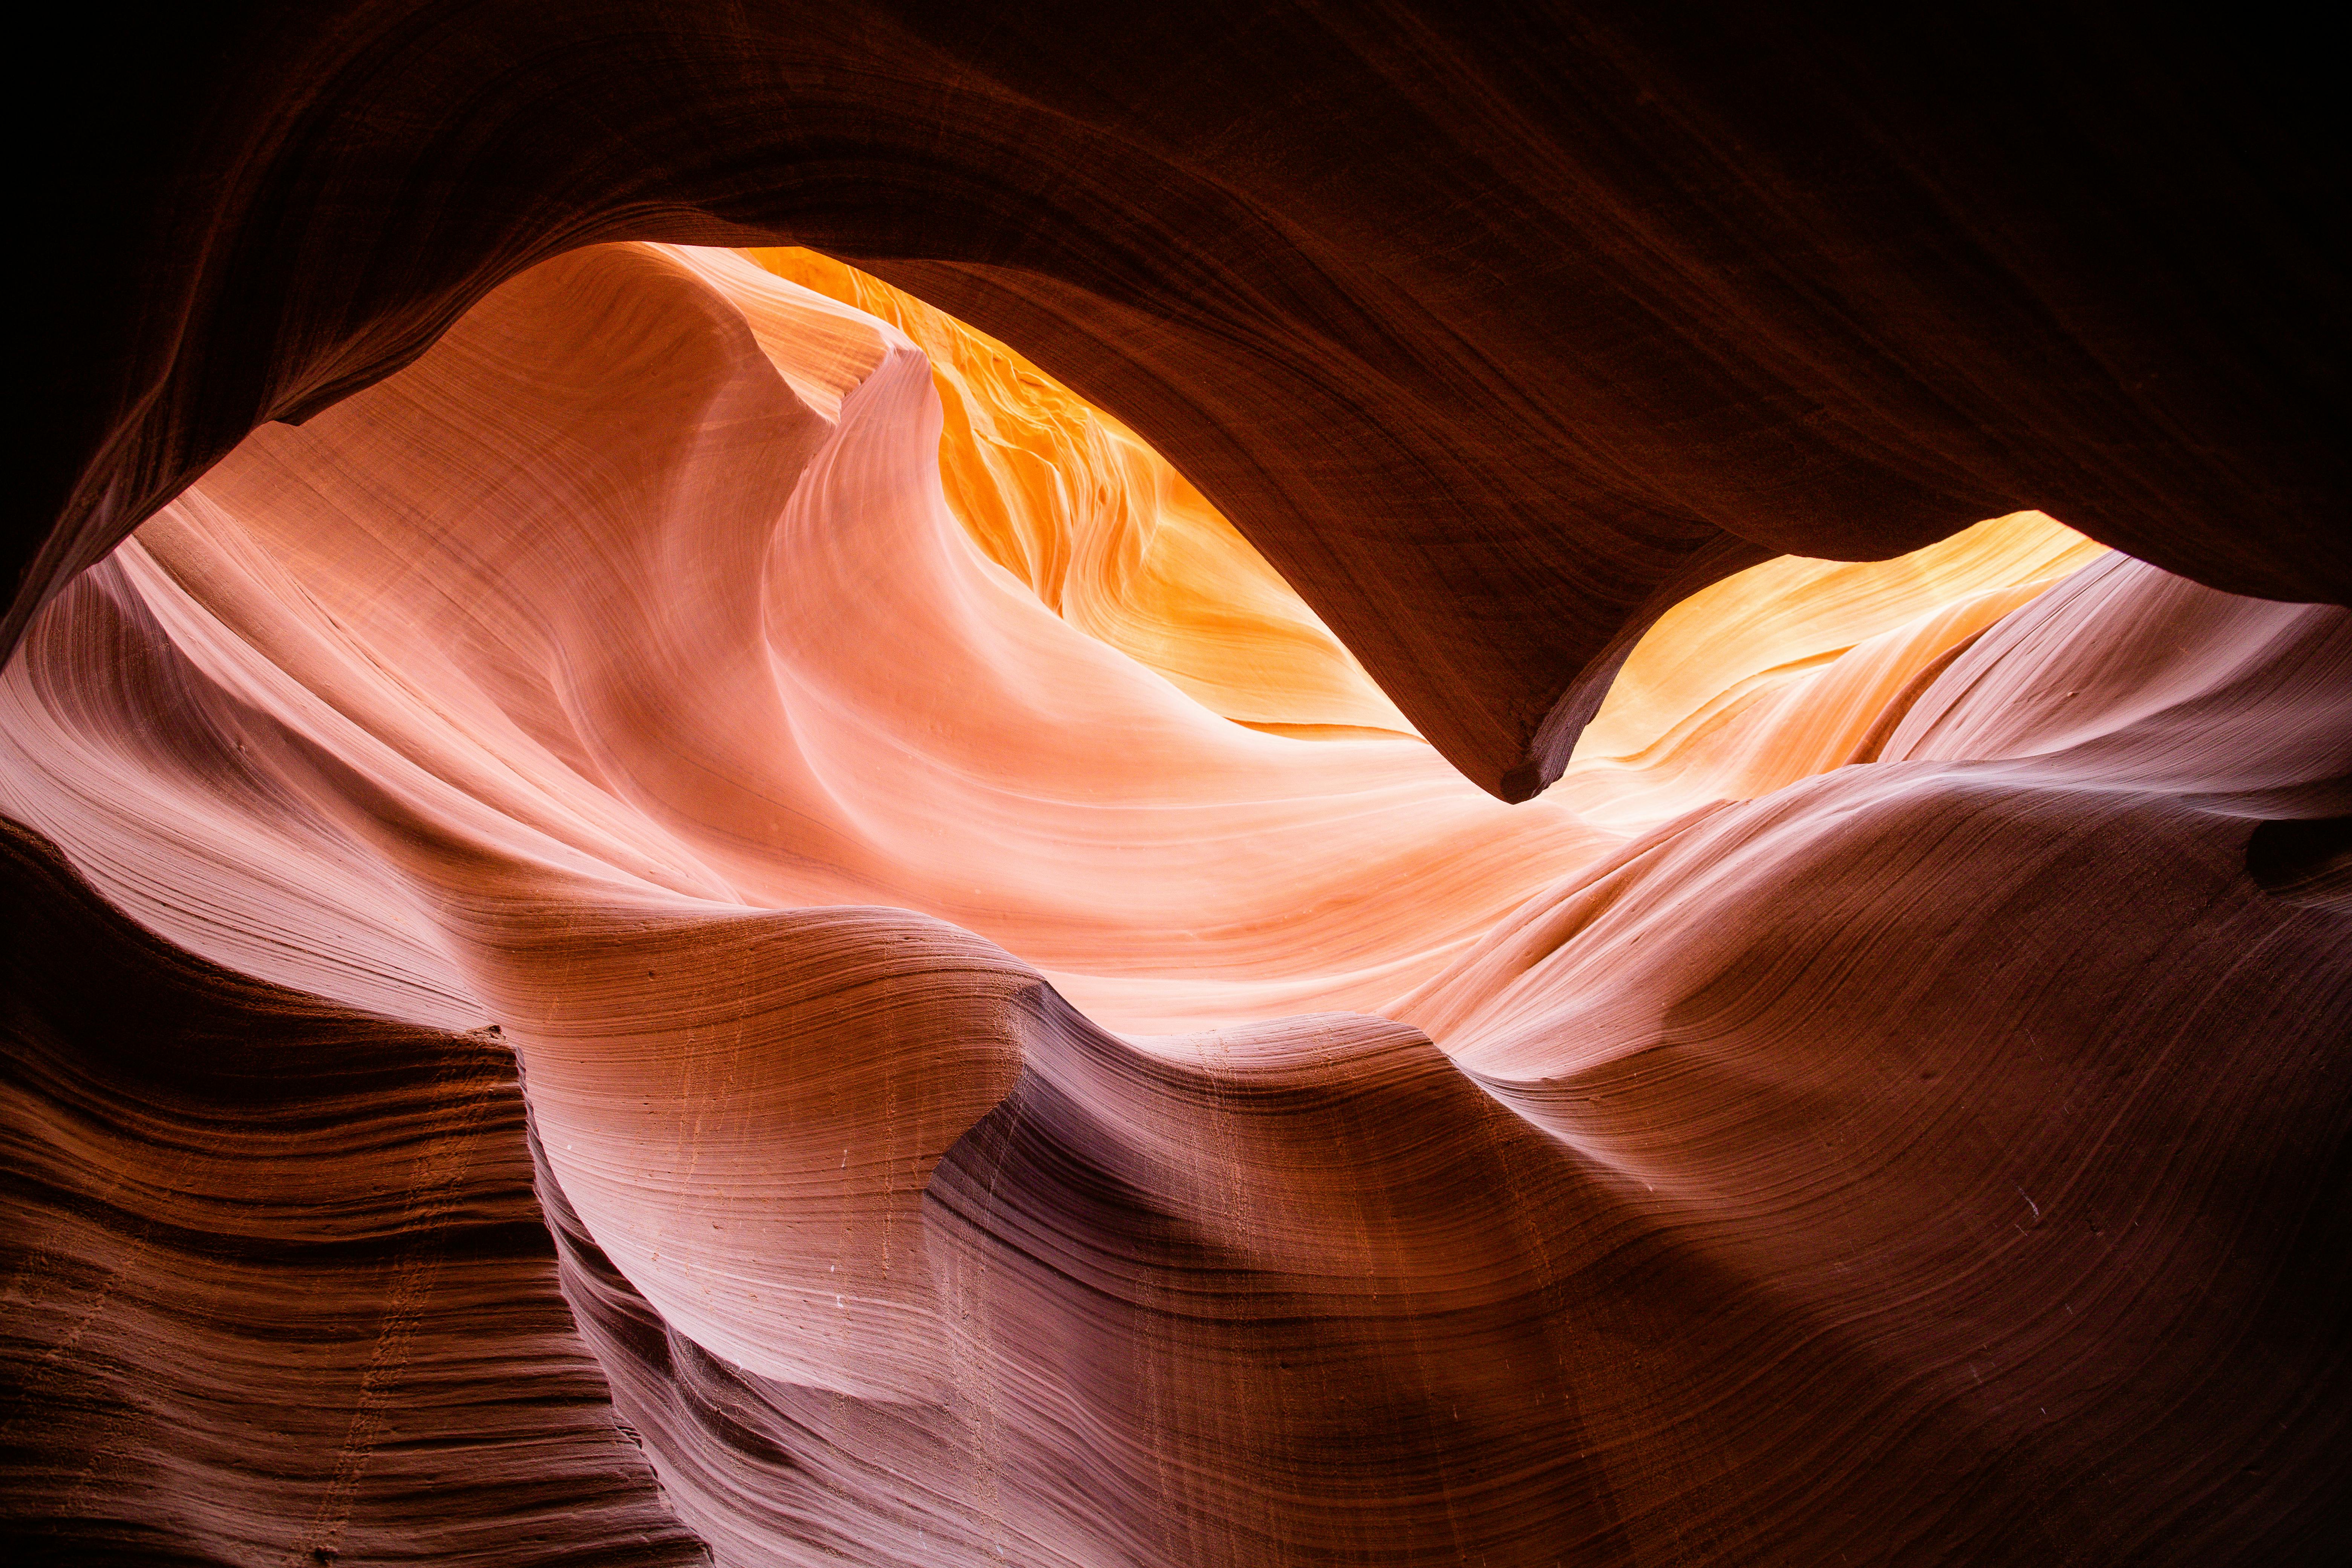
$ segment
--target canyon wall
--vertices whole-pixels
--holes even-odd
[[[10,1508],[85,1544],[185,1541],[205,1561],[298,1553],[902,1563],[2289,1561],[2325,1551],[2345,1405],[2344,1039],[2352,1014],[2342,852],[2352,613],[2230,596],[2107,551],[2030,511],[1874,565],[1782,559],[1692,595],[1639,641],[1554,790],[1507,807],[1374,710],[1379,690],[1247,543],[1129,436],[1001,345],[821,258],[610,245],[549,261],[489,295],[413,366],[303,424],[262,428],[40,612],[0,686],[0,777],[26,920],[10,1132],[24,1163],[12,1334],[28,1444]],[[292,1394],[264,1444],[237,1422]]]
[[[1398,8],[452,4],[378,1],[183,16],[103,47],[65,143],[29,175],[41,279],[0,723],[7,936],[0,1051],[0,1528],[23,1561],[1165,1564],[2334,1563],[2352,1531],[2341,1485],[2352,1375],[2352,575],[2343,532],[2344,267],[2313,48],[2095,5],[1922,18],[1603,6],[1477,20]]]

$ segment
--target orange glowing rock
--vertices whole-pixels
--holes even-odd
[[[18,980],[29,1017],[8,1124],[42,1169],[19,1217],[161,1314],[172,1276],[74,1226],[129,1190],[140,1137],[191,1154],[136,1197],[190,1237],[239,1224],[224,1171],[244,1156],[310,1171],[324,1237],[365,1262],[301,1277],[390,1323],[376,1360],[319,1353],[310,1397],[359,1400],[369,1443],[403,1345],[446,1380],[500,1325],[419,1327],[432,1272],[377,1231],[470,1237],[471,1212],[514,1208],[527,1147],[578,1337],[541,1332],[517,1364],[602,1371],[662,1484],[552,1415],[551,1474],[612,1473],[611,1531],[682,1552],[688,1528],[729,1561],[1144,1563],[1830,1560],[1991,1539],[2012,1558],[2056,1557],[2080,1527],[2126,1539],[2104,1498],[2051,1497],[2052,1457],[2167,1496],[2263,1442],[2336,1349],[2263,1283],[2315,1258],[2273,1222],[2325,1180],[2343,1094],[2279,1091],[2341,1037],[2347,949],[2325,857],[2250,878],[2252,818],[2322,819],[2341,805],[2352,616],[2200,588],[2021,511],[1876,563],[1778,558],[1696,591],[1642,636],[1549,793],[1510,807],[1449,766],[1242,535],[1131,432],[986,336],[824,257],[625,244],[573,250],[498,288],[408,368],[294,426],[266,425],[42,610],[0,682],[0,808],[57,846],[10,829],[10,886],[63,913]],[[366,1228],[364,1162],[321,1136],[342,1067],[393,1087],[347,1113],[365,1149],[423,1150],[390,1219]],[[546,1258],[488,1251],[451,1273],[468,1291],[551,1295]],[[86,946],[126,990],[112,1012],[40,977]],[[222,1551],[286,1532],[261,1486],[237,1491]],[[173,1058],[243,1029],[257,1043],[192,1075]],[[75,1052],[130,1031],[158,1043],[92,1068]],[[247,1120],[219,1107],[278,1073],[290,1087]],[[1908,1479],[1937,1467],[1972,1480],[1927,1506]],[[528,1480],[528,1433],[475,1447]],[[276,1323],[214,1258],[207,1288]]]

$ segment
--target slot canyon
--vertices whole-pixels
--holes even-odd
[[[1353,0],[1121,7],[892,0],[267,0],[70,19],[42,63],[57,106],[25,175],[30,354],[0,699],[6,1020],[0,1031],[0,1538],[10,1563],[1734,1568],[1748,1564],[2336,1565],[2352,1545],[2352,279],[2332,54],[2305,25],[2101,4],[1450,7]]]

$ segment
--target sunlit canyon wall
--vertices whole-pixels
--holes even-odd
[[[1517,32],[1307,7],[1192,35],[1074,16],[968,25],[911,10],[583,13],[549,31],[525,8],[381,6],[230,28],[186,160],[215,176],[155,195],[89,363],[61,374],[0,700],[8,913],[0,1519],[32,1561],[908,1564],[2331,1563],[2346,1542],[2352,1303],[2352,636],[2321,407],[2266,325],[2286,284],[2319,275],[2171,121],[2178,201],[2249,204],[2226,276],[2197,232],[2105,297],[2084,288],[2124,220],[2056,195],[2137,189],[2085,125],[2150,108],[2094,73],[2021,175],[1898,37],[1853,50],[1729,11],[1693,44],[1599,12]],[[2249,112],[2209,47],[2209,117]]]

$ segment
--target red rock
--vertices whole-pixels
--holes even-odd
[[[2216,29],[2078,12],[1826,24],[1591,11],[1542,26],[1287,11],[1066,14],[386,5],[255,14],[154,37],[186,63],[56,161],[112,205],[50,249],[58,323],[0,714],[6,845],[0,1519],[67,1560],[1155,1563],[2331,1563],[2341,1553],[2347,1412],[2352,616],[2343,599],[2340,295],[2298,82]],[[1019,354],[845,267],[644,241],[814,244],[1011,340]]]

